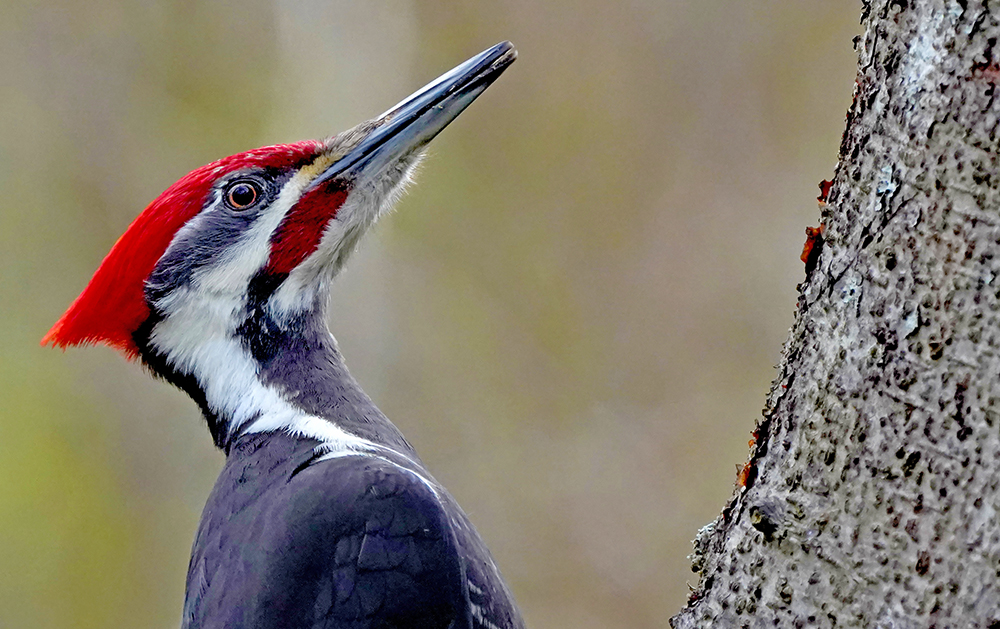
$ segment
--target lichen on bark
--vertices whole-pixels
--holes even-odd
[[[797,315],[753,445],[744,482],[715,524],[700,534],[695,555],[700,578],[687,606],[671,620],[672,627],[1000,627],[1000,190],[997,85],[1000,80],[1000,22],[987,1],[880,0],[863,3],[857,81],[833,183],[823,207],[821,248],[800,290]]]

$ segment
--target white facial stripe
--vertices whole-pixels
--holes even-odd
[[[301,169],[284,185],[275,201],[259,215],[249,229],[243,234],[239,240],[227,249],[225,255],[213,264],[199,269],[194,275],[194,281],[200,291],[230,294],[235,292],[244,293],[252,277],[267,264],[270,253],[270,238],[287,214],[297,202],[308,185],[317,174],[316,163],[324,160],[317,160],[314,164]]]
[[[225,418],[231,429],[239,427],[259,413],[286,413],[290,410],[277,394],[263,386],[257,377],[257,368],[229,327],[236,310],[241,307],[240,300],[224,295],[202,293],[183,287],[170,297],[167,307],[170,315],[155,326],[150,337],[151,345],[166,356],[170,364],[180,372],[194,376],[204,391],[208,408],[216,415]]]
[[[209,350],[213,345],[232,338],[232,322],[243,301],[224,295],[199,293],[187,287],[177,288],[157,305],[171,314],[157,324],[151,332],[150,343],[161,353],[167,356],[170,363],[175,369],[184,373],[193,373],[206,359],[205,354],[211,355],[214,350]]]
[[[150,341],[155,348],[167,355],[171,364],[181,372],[193,375],[203,388],[209,410],[225,420],[228,433],[233,435],[250,422],[246,432],[264,432],[284,429],[292,434],[318,439],[329,452],[364,451],[373,448],[374,444],[344,431],[327,420],[306,414],[286,401],[275,388],[263,384],[258,377],[257,366],[242,344],[223,323],[233,319],[224,312],[238,306],[223,296],[202,294],[188,289],[181,289],[185,294],[171,295],[171,315],[155,326]]]

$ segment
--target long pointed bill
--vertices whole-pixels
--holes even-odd
[[[373,130],[356,145],[312,181],[309,187],[313,188],[334,178],[353,179],[362,171],[377,172],[383,166],[393,163],[405,155],[423,147],[462,112],[474,100],[516,59],[517,53],[510,41],[500,43],[472,58],[436,79],[382,115],[375,121]]]

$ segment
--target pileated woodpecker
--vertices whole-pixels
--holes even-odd
[[[517,58],[513,45],[504,41],[455,68],[376,119],[325,140],[266,147],[224,158],[189,173],[154,200],[116,243],[82,293],[42,341],[57,346],[106,343],[188,393],[197,402],[226,461],[205,508],[194,543],[188,573],[182,628],[267,628],[279,627],[509,629],[525,626],[512,597],[483,541],[451,495],[432,477],[402,434],[376,407],[349,373],[324,320],[330,284],[363,234],[399,197],[427,143],[488,87]]]

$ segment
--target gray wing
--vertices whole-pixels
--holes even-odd
[[[186,627],[251,627],[261,629],[284,627],[307,627],[335,629],[469,628],[472,622],[465,568],[447,512],[433,485],[416,473],[382,458],[367,456],[345,456],[310,463],[223,519],[206,514],[206,519],[218,523],[210,530],[200,531],[189,571]]]

